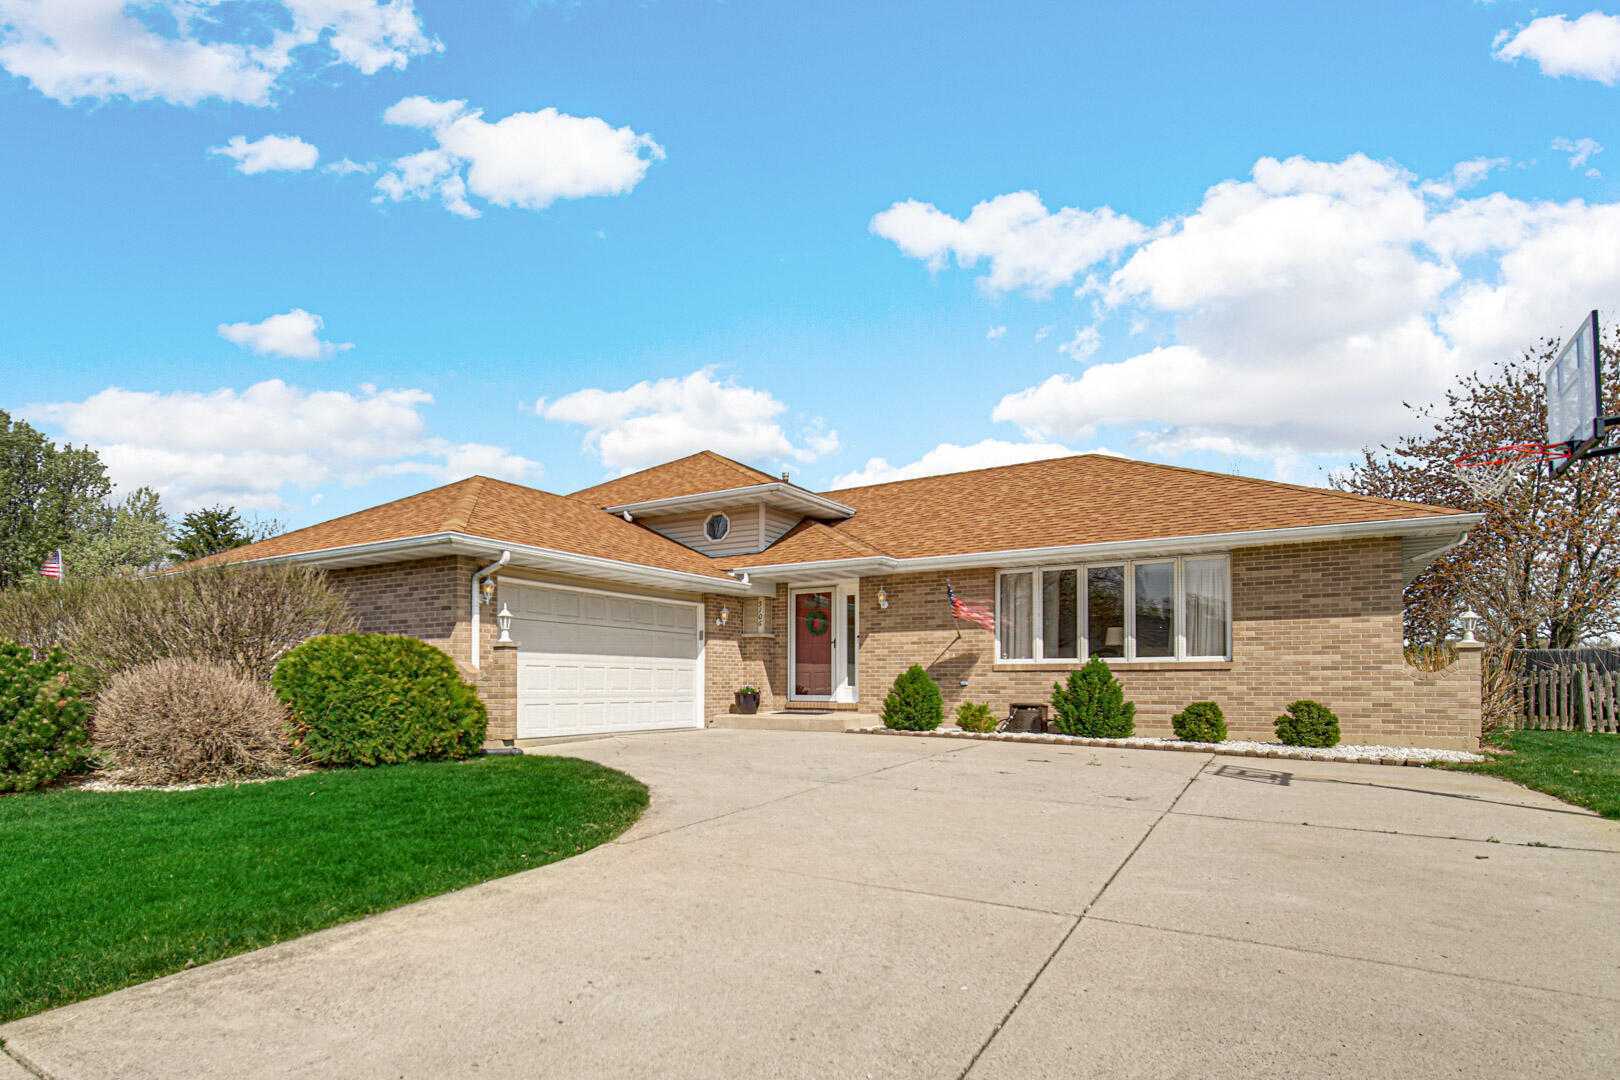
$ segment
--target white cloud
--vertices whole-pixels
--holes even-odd
[[[998,293],[1021,288],[1039,297],[1073,281],[1080,273],[1145,238],[1146,230],[1140,223],[1105,206],[1089,211],[1067,207],[1049,213],[1035,192],[1023,191],[1002,195],[975,205],[967,217],[959,220],[931,205],[914,200],[900,201],[871,218],[870,232],[895,243],[905,255],[924,261],[932,271],[941,270],[953,255],[959,267],[971,268],[987,260],[990,272],[977,280],[984,291]]]
[[[1082,362],[1090,358],[1101,346],[1101,336],[1097,326],[1088,326],[1077,331],[1075,337],[1067,343],[1059,347],[1059,352],[1078,362]]]
[[[1513,61],[1523,58],[1535,61],[1546,76],[1568,76],[1593,80],[1612,87],[1620,77],[1620,17],[1593,11],[1572,20],[1561,14],[1536,18],[1516,33],[1504,30],[1495,38],[1493,54],[1498,60]]]
[[[1056,329],[1056,325],[1044,325],[1038,329],[1034,335],[1034,340],[1038,342],[1043,340],[1048,336]]]
[[[330,163],[323,167],[322,171],[328,173],[342,176],[357,173],[372,173],[376,167],[372,162],[358,163],[346,157],[335,162]]]
[[[280,79],[306,50],[327,63],[348,64],[368,76],[385,67],[403,69],[411,58],[442,48],[424,33],[411,0],[264,0],[251,6],[199,0],[0,0],[0,67],[28,81],[43,94],[66,104],[122,97],[191,106],[210,98],[256,106],[268,105]]]
[[[439,198],[449,211],[471,219],[481,214],[466,198],[469,193],[499,206],[542,210],[556,200],[628,193],[642,180],[651,162],[664,158],[664,150],[649,136],[626,127],[614,128],[598,117],[575,117],[550,108],[528,113],[515,113],[491,124],[463,101],[409,97],[389,108],[383,116],[386,123],[429,130],[439,146],[397,159],[376,182],[377,201]]]
[[[320,152],[315,146],[296,136],[268,135],[251,142],[239,134],[229,139],[226,145],[209,148],[209,154],[229,157],[236,161],[236,171],[250,175],[271,171],[307,171],[315,166]]]
[[[870,458],[863,468],[835,477],[830,486],[832,490],[877,484],[926,476],[1071,456],[1082,452],[1057,443],[1043,442],[1015,442],[993,439],[986,439],[978,443],[964,446],[944,442],[913,462],[895,467],[883,458]],[[1109,453],[1105,449],[1088,452]]]
[[[1457,193],[1476,186],[1488,177],[1489,173],[1512,164],[1508,158],[1490,158],[1480,157],[1456,164],[1446,178],[1424,182],[1419,189],[1422,193],[1442,198],[1449,198]]]
[[[324,360],[353,347],[352,343],[336,343],[320,340],[319,333],[325,325],[321,317],[298,307],[286,313],[269,316],[258,323],[243,322],[219,325],[217,329],[222,338],[257,354],[304,360]]]
[[[1563,137],[1556,137],[1551,144],[1551,149],[1569,153],[1569,166],[1572,170],[1586,166],[1592,157],[1603,152],[1603,146],[1589,136],[1574,140]],[[1585,176],[1596,178],[1601,174],[1594,168],[1586,168]]]
[[[1441,185],[1358,154],[1339,162],[1260,159],[1249,178],[1214,184],[1194,211],[1156,225],[1111,274],[1087,282],[1102,315],[1119,314],[1134,328],[1164,328],[1155,348],[1099,361],[1095,354],[1105,343],[1095,323],[1062,348],[1085,367],[1004,396],[992,418],[1020,426],[1031,441],[1092,440],[1103,426],[1165,453],[1199,450],[1260,456],[1339,454],[1398,435],[1412,424],[1403,402],[1437,402],[1454,377],[1564,331],[1585,311],[1620,293],[1620,205],[1523,201],[1495,192],[1473,197],[1457,194],[1480,169],[1454,169]]]
[[[1004,325],[997,325],[990,327],[986,334],[986,340],[997,340],[1005,336],[1008,328]]]
[[[242,390],[156,393],[110,387],[82,401],[30,405],[28,414],[59,425],[69,438],[96,446],[116,483],[125,490],[146,484],[158,490],[172,509],[183,510],[220,502],[257,510],[285,508],[284,490],[289,486],[308,487],[333,482],[358,485],[382,476],[419,473],[441,480],[460,479],[474,466],[520,481],[539,474],[539,465],[494,447],[452,444],[428,434],[422,412],[433,397],[420,389],[380,389],[366,384],[354,392],[307,390],[269,379]]]
[[[707,449],[744,461],[812,461],[838,448],[838,435],[814,423],[796,438],[787,433],[778,419],[788,407],[766,391],[722,381],[707,367],[680,378],[643,381],[622,390],[581,389],[549,402],[543,399],[534,407],[540,417],[587,428],[584,444],[612,471],[627,472]]]

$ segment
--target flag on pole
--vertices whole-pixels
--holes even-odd
[[[995,630],[995,619],[988,602],[965,601],[957,597],[952,586],[947,582],[947,592],[952,612],[953,618],[973,622],[992,632]]]
[[[63,575],[63,559],[61,549],[57,549],[47,558],[40,570],[41,575],[52,578],[61,579]]]

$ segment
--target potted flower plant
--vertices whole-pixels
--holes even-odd
[[[756,686],[745,686],[736,691],[735,697],[737,712],[744,715],[751,715],[757,712],[760,701],[760,692]]]

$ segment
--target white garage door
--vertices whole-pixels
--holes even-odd
[[[501,599],[513,611],[512,637],[519,642],[517,737],[528,738],[703,726],[701,674],[700,610],[697,605],[592,592],[518,585],[506,580],[501,587]]]

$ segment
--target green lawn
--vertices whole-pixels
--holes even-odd
[[[180,792],[94,792],[68,789],[0,797],[0,1020],[16,1018],[465,886],[559,860],[609,840],[630,827],[648,803],[646,787],[627,775],[589,762],[558,757],[489,757],[461,763],[429,763],[324,772],[266,783]]]
[[[1502,733],[1494,738],[1503,750],[1512,752],[1495,755],[1485,763],[1456,765],[1452,768],[1498,776],[1594,810],[1606,817],[1620,818],[1620,735],[1563,731],[1525,730]]]

